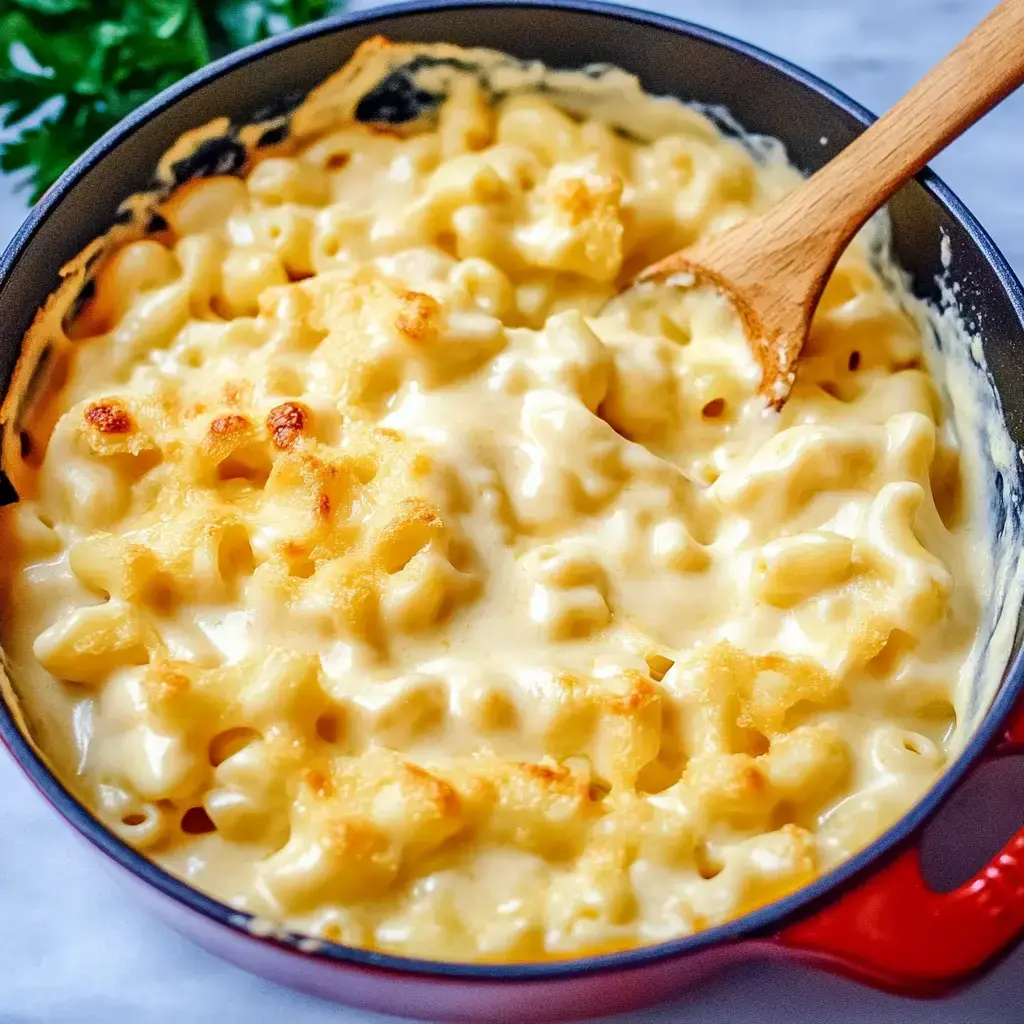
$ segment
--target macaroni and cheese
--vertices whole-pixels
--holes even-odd
[[[621,283],[653,259],[762,210],[798,180],[776,146],[755,151],[675,100],[646,100],[652,131],[624,132],[591,104],[573,107],[551,91],[497,89],[452,71],[443,102],[414,124],[368,125],[329,102],[295,115],[288,138],[250,153],[243,173],[192,179],[163,197],[147,231],[106,249],[60,345],[62,377],[40,416],[46,443],[27,453],[23,501],[5,510],[4,651],[35,740],[96,815],[149,858],[235,907],[333,941],[429,958],[499,961],[552,959],[658,942],[722,922],[797,889],[874,838],[922,794],[944,765],[986,591],[985,566],[975,559],[979,493],[925,359],[926,331],[910,294],[882,283],[865,234],[845,253],[824,293],[790,401],[776,414],[755,396],[759,375],[737,315],[715,291],[647,285],[616,297]],[[358,61],[317,96],[361,82]]]

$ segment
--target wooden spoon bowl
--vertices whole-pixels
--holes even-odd
[[[641,271],[632,282],[709,283],[728,295],[741,316],[754,355],[763,373],[758,391],[776,410],[784,404],[795,380],[797,363],[824,286],[841,253],[868,218],[933,157],[1024,81],[1024,0],[1005,0],[899,102],[826,165],[767,212],[666,257]]]

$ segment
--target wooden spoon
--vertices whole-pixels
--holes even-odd
[[[742,318],[762,374],[759,391],[774,408],[782,407],[794,382],[796,365],[824,286],[841,253],[865,221],[936,154],[1024,81],[1024,0],[1005,0],[883,117],[877,120],[831,161],[765,213],[663,259],[639,272],[633,283],[679,276],[716,286],[731,298]]]

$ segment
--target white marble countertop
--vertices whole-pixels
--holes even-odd
[[[173,1020],[197,1024],[237,1024],[280,1020],[295,1024],[384,1024],[384,1019],[336,1007],[279,988],[214,960],[147,917],[100,867],[98,858],[39,798],[6,756],[0,758],[0,1024],[28,1022],[155,1024]],[[992,0],[642,0],[637,4],[723,30],[760,45],[814,71],[878,112],[886,108],[993,6]],[[751,966],[717,975],[677,1002],[627,1019],[662,1024],[690,1021],[701,1024],[857,1024],[886,1021],[908,1024],[1011,1024],[1024,1021],[1024,947],[1020,948],[971,989],[940,1002],[922,1003],[895,999],[825,975],[778,966]],[[1010,99],[934,164],[992,234],[1020,275],[1024,268],[1024,93]],[[7,180],[0,179],[0,244],[10,237],[26,211]]]

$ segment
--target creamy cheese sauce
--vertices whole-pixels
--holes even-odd
[[[554,72],[547,97],[506,89],[500,101],[449,68],[437,121],[400,134],[317,116],[286,150],[257,160],[245,179],[213,178],[184,185],[161,207],[168,229],[109,254],[72,332],[74,355],[32,495],[6,511],[4,652],[37,743],[90,807],[146,855],[232,906],[331,940],[445,960],[533,960],[630,947],[696,931],[781,897],[858,850],[908,809],[936,778],[975,710],[983,618],[995,574],[1001,600],[1009,587],[992,549],[984,458],[965,454],[944,390],[930,371],[927,320],[897,275],[879,270],[868,231],[843,256],[823,297],[790,400],[776,415],[755,395],[760,375],[734,310],[713,290],[647,285],[615,298],[620,280],[659,256],[766,208],[798,180],[776,143],[745,146],[675,101],[646,98],[618,71],[602,105],[593,79]],[[625,103],[636,138],[613,129]],[[535,85],[543,71],[530,65],[514,80]],[[490,84],[515,78],[498,60]]]

